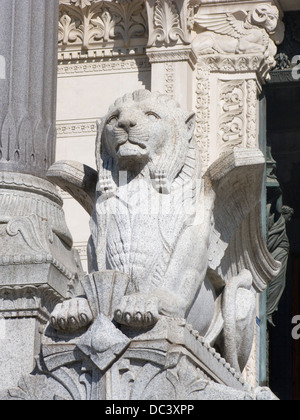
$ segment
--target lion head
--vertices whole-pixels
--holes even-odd
[[[127,171],[131,179],[141,174],[154,180],[163,193],[164,189],[168,190],[184,166],[192,142],[194,127],[194,114],[184,112],[175,101],[166,95],[158,93],[152,93],[146,90],[140,90],[122,97],[115,101],[99,126],[96,144],[96,157],[99,176],[98,191],[103,192],[111,187],[110,183],[118,186],[118,171]]]

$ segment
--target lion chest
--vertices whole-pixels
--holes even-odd
[[[163,283],[163,279],[174,250],[177,238],[182,228],[183,220],[178,220],[178,215],[173,214],[166,206],[163,210],[162,203],[157,202],[154,206],[154,197],[146,196],[145,192],[137,197],[132,193],[125,198],[124,196],[112,197],[106,204],[105,216],[106,222],[106,268],[121,271],[130,275],[132,292],[147,292]],[[150,191],[153,195],[158,193]]]

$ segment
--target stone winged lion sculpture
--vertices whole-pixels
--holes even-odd
[[[193,137],[195,114],[185,112],[168,96],[147,91],[136,91],[117,100],[99,124],[96,145],[97,171],[74,162],[58,162],[51,167],[48,174],[51,179],[74,196],[91,215],[91,236],[88,247],[90,273],[103,273],[108,276],[115,273],[127,281],[108,313],[115,326],[137,331],[152,328],[161,316],[186,319],[211,345],[216,346],[231,365],[239,371],[243,370],[251,350],[254,331],[255,309],[255,293],[264,290],[268,280],[278,272],[279,266],[268,254],[261,234],[260,213],[261,181],[264,169],[264,158],[258,150],[235,149],[214,162],[205,174],[201,176],[201,155]],[[88,296],[78,292],[77,296],[58,305],[51,316],[51,326],[60,331],[74,331],[93,323],[97,315],[94,304]],[[102,290],[108,301],[110,296],[103,280]]]
[[[195,38],[194,45],[199,54],[226,53],[236,54],[253,53],[262,53],[272,61],[276,51],[275,43],[281,43],[284,30],[283,25],[279,20],[279,13],[277,8],[268,4],[262,4],[247,12],[242,10],[231,13],[222,12],[210,15],[201,15],[195,18],[195,23],[202,32]]]

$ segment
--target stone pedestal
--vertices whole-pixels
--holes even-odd
[[[58,194],[55,186],[46,180],[46,171],[53,162],[55,157],[56,64],[57,56],[58,6],[57,0],[2,0],[0,6],[0,51],[4,68],[0,82],[0,233],[1,242],[0,263],[0,320],[2,325],[0,340],[0,360],[1,368],[0,389],[15,385],[22,374],[31,372],[34,366],[34,358],[38,354],[40,345],[40,327],[46,323],[50,312],[58,302],[67,297],[68,285],[74,281],[80,270],[80,266],[72,252],[72,239],[65,222],[61,199]]]
[[[141,329],[118,325],[113,319],[115,306],[126,289],[129,279],[125,273],[106,271],[84,277],[82,284],[95,320],[91,325],[72,332],[69,328],[59,333],[48,324],[43,335],[40,356],[37,360],[37,366],[33,374],[23,376],[17,386],[0,393],[0,399],[9,400],[108,400],[112,401],[129,400],[166,400],[238,400],[277,399],[268,388],[253,388],[246,382],[241,373],[235,370],[204,337],[183,319],[177,318],[161,317],[155,326]]]
[[[259,388],[253,389],[246,383],[241,374],[235,371],[226,360],[183,320],[162,318],[152,331],[136,334],[124,330],[123,355],[120,349],[111,355],[112,364],[103,365],[103,354],[98,353],[100,364],[95,361],[95,349],[91,349],[90,354],[79,349],[83,337],[76,338],[58,334],[48,327],[42,348],[42,357],[39,365],[40,371],[35,374],[22,378],[18,386],[3,393],[0,398],[7,400],[101,400],[119,401],[123,400],[134,401],[159,400],[163,401],[214,400],[273,400],[277,399],[268,388]],[[110,321],[98,318],[96,323],[104,325]]]

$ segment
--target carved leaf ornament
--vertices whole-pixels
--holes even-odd
[[[149,45],[153,45],[155,42],[158,43],[174,44],[180,39],[184,40],[184,33],[181,27],[180,18],[177,8],[175,4],[172,0],[157,0],[155,4],[154,13],[154,30],[150,37],[149,41]]]
[[[147,17],[144,2],[141,0],[132,1],[106,2],[95,0],[63,0],[60,5],[59,36],[59,44],[62,48],[69,44],[79,48],[88,49],[99,45],[103,46],[107,43],[118,40],[123,41],[125,47],[129,47],[131,38],[147,38]]]

